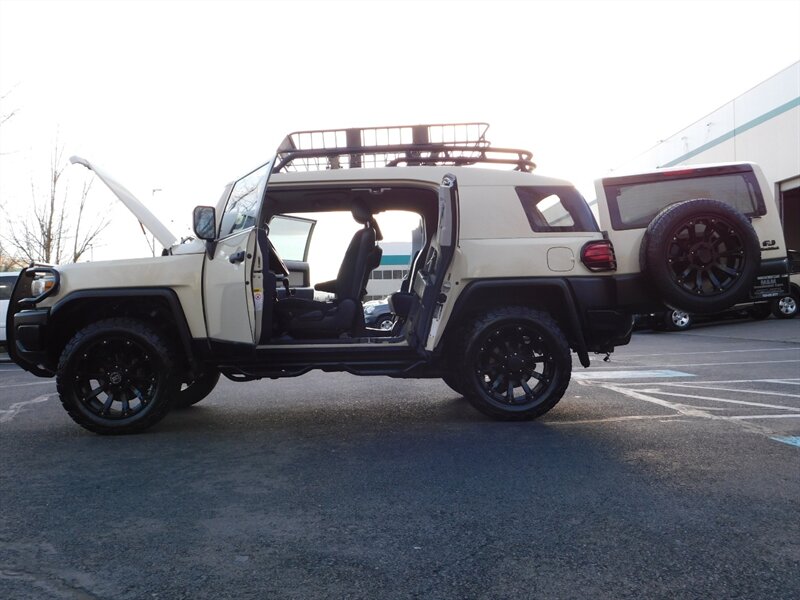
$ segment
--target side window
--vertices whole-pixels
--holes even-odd
[[[241,230],[254,226],[259,207],[259,202],[263,194],[269,163],[254,171],[237,181],[234,185],[223,213],[220,230],[220,237],[225,237]]]
[[[276,215],[269,221],[269,232],[268,237],[283,260],[302,261],[307,261],[311,237],[316,224],[315,220],[292,216]]]
[[[16,282],[16,276],[12,277],[0,277],[0,300],[9,300],[14,286]]]
[[[516,190],[526,214],[530,225],[534,231],[541,232],[598,231],[598,226],[585,200],[574,188],[563,186],[519,186]]]

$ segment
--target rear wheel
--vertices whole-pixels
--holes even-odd
[[[393,317],[390,315],[387,315],[380,317],[375,326],[376,328],[384,331],[388,331],[393,329],[394,321]]]
[[[765,319],[769,317],[771,313],[771,309],[770,305],[765,303],[752,306],[747,312],[750,317],[755,320],[761,320]]]
[[[102,320],[87,326],[74,335],[62,352],[57,369],[57,388],[62,404],[73,420],[86,429],[103,434],[123,434],[143,431],[164,417],[177,390],[177,383],[172,374],[174,370],[170,347],[162,335],[145,323],[131,319],[120,318]]]
[[[484,414],[500,420],[531,420],[545,413],[558,403],[569,384],[571,372],[571,358],[568,343],[555,321],[546,313],[522,307],[509,307],[494,310],[475,320],[466,331],[462,360],[459,364],[460,385],[464,394],[473,406]]]
[[[772,314],[777,318],[788,319],[794,318],[797,314],[798,310],[798,302],[800,302],[800,296],[794,290],[789,295],[783,296],[774,300],[771,305]]]
[[[675,309],[671,309],[666,312],[664,316],[664,324],[667,329],[673,331],[680,331],[689,329],[693,324],[693,320],[690,314],[684,311]]]

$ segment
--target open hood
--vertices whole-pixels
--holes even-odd
[[[168,230],[166,226],[160,221],[155,216],[150,210],[129,191],[101,169],[91,163],[86,159],[76,156],[72,156],[69,161],[74,164],[80,164],[93,171],[135,216],[143,227],[150,231],[164,248],[169,248],[175,244],[177,240],[176,236]]]

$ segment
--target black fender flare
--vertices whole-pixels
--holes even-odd
[[[102,300],[107,301],[115,299],[133,300],[156,299],[163,301],[173,318],[173,323],[177,331],[179,341],[192,371],[196,371],[200,368],[193,349],[191,332],[180,302],[175,291],[169,288],[153,287],[139,287],[135,288],[100,288],[81,290],[69,293],[51,307],[49,317],[49,325],[54,326],[59,322],[60,315],[69,313],[76,304],[92,300]]]
[[[550,304],[559,306],[561,310],[552,315],[564,329],[567,336],[584,367],[588,367],[590,363],[583,325],[577,305],[571,288],[565,279],[554,277],[539,277],[533,278],[495,279],[469,282],[457,298],[449,319],[450,324],[456,322],[471,312],[476,304],[480,303],[481,298],[492,292],[500,292],[504,296],[498,296],[496,303],[526,305],[526,301],[516,301],[514,291],[529,294],[534,291]]]

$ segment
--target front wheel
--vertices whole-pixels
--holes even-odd
[[[530,420],[542,415],[554,407],[565,393],[571,374],[571,357],[568,343],[556,322],[546,313],[522,307],[507,307],[494,310],[475,320],[467,330],[464,339],[464,355],[459,367],[462,392],[477,410],[499,420]]]
[[[155,424],[169,411],[171,399],[177,390],[171,349],[165,338],[157,331],[141,321],[124,318],[111,318],[93,323],[78,331],[63,349],[56,372],[57,389],[63,406],[73,420],[86,429],[101,434],[122,434],[140,432]]]
[[[184,382],[185,387],[182,387],[172,402],[172,407],[178,409],[185,409],[199,402],[207,397],[214,389],[220,378],[220,372],[214,368],[206,368],[188,381]]]
[[[448,387],[461,396],[465,395],[464,394],[462,389],[461,380],[458,375],[458,374],[450,370],[448,370],[442,373],[442,380]]]

